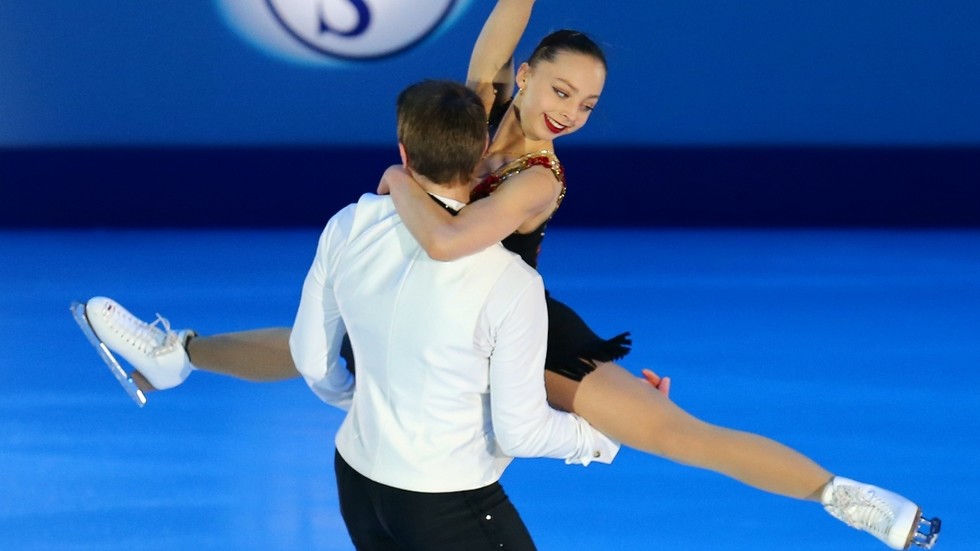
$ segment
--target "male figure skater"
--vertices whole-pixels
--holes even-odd
[[[430,259],[401,222],[389,196],[366,195],[334,216],[326,226],[305,283],[289,345],[297,368],[314,392],[328,403],[350,409],[337,434],[335,466],[342,515],[357,549],[477,550],[534,548],[530,535],[497,480],[513,455],[565,458],[568,463],[610,462],[619,447],[577,416],[551,409],[546,403],[543,370],[547,330],[547,316],[541,277],[516,256],[498,245],[457,261],[440,262]],[[460,209],[469,199],[468,180],[486,147],[486,115],[480,99],[466,87],[451,82],[427,81],[409,87],[398,96],[398,136],[402,160],[434,198],[450,209]],[[348,333],[356,360],[356,380],[338,361],[343,334]]]

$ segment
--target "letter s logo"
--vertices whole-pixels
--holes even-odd
[[[434,32],[451,15],[470,0],[216,0],[231,24],[253,42],[267,50],[300,61],[355,60],[376,59],[395,55],[412,47]]]
[[[349,0],[357,12],[357,22],[353,29],[349,31],[339,31],[331,28],[327,21],[322,4],[326,2],[321,2],[321,6],[319,15],[320,23],[319,30],[321,34],[333,32],[341,36],[348,37],[359,35],[365,31],[370,23],[371,15],[370,11],[365,3],[360,0]]]

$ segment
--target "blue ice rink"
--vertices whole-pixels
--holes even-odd
[[[0,239],[0,550],[351,550],[338,510],[332,476],[332,438],[342,414],[320,403],[299,380],[260,386],[198,372],[176,390],[152,394],[142,411],[129,400],[79,332],[68,311],[70,301],[105,293],[144,318],[160,312],[175,324],[210,333],[291,323],[304,274],[316,248],[317,231],[7,231]],[[800,450],[838,474],[876,484],[907,495],[945,523],[937,550],[980,550],[980,302],[980,231],[863,231],[585,230],[552,228],[542,254],[542,274],[554,295],[575,308],[603,335],[632,330],[635,350],[624,363],[633,370],[649,366],[673,378],[672,399],[705,420],[770,436]],[[886,547],[827,516],[818,505],[771,496],[716,475],[625,449],[612,466],[569,467],[556,460],[516,460],[503,481],[542,550],[874,550]]]

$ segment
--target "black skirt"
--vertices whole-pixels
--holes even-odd
[[[549,321],[547,352],[545,369],[576,381],[581,381],[583,377],[594,370],[597,362],[608,362],[620,359],[629,353],[632,343],[628,331],[609,339],[602,339],[570,308],[546,293],[546,299]]]

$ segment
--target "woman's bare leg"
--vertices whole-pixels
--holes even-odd
[[[821,492],[833,475],[803,455],[770,439],[754,434],[720,427],[703,422],[684,411],[654,387],[642,381],[616,364],[602,363],[579,383],[548,372],[545,379],[549,400],[554,407],[576,412],[601,431],[630,447],[682,463],[715,471],[762,490],[789,497],[819,501]]]
[[[255,382],[264,382],[277,381],[295,378],[299,376],[292,359],[289,348],[290,328],[269,328],[263,329],[221,334],[210,336],[194,337],[188,341],[186,349],[191,361],[196,368],[211,372],[235,377]]]
[[[253,382],[274,382],[299,377],[289,350],[290,328],[270,328],[206,336],[194,336],[186,342],[185,347],[188,357],[196,369],[234,377]],[[129,374],[137,386],[146,393],[158,390],[138,370],[134,370]]]

